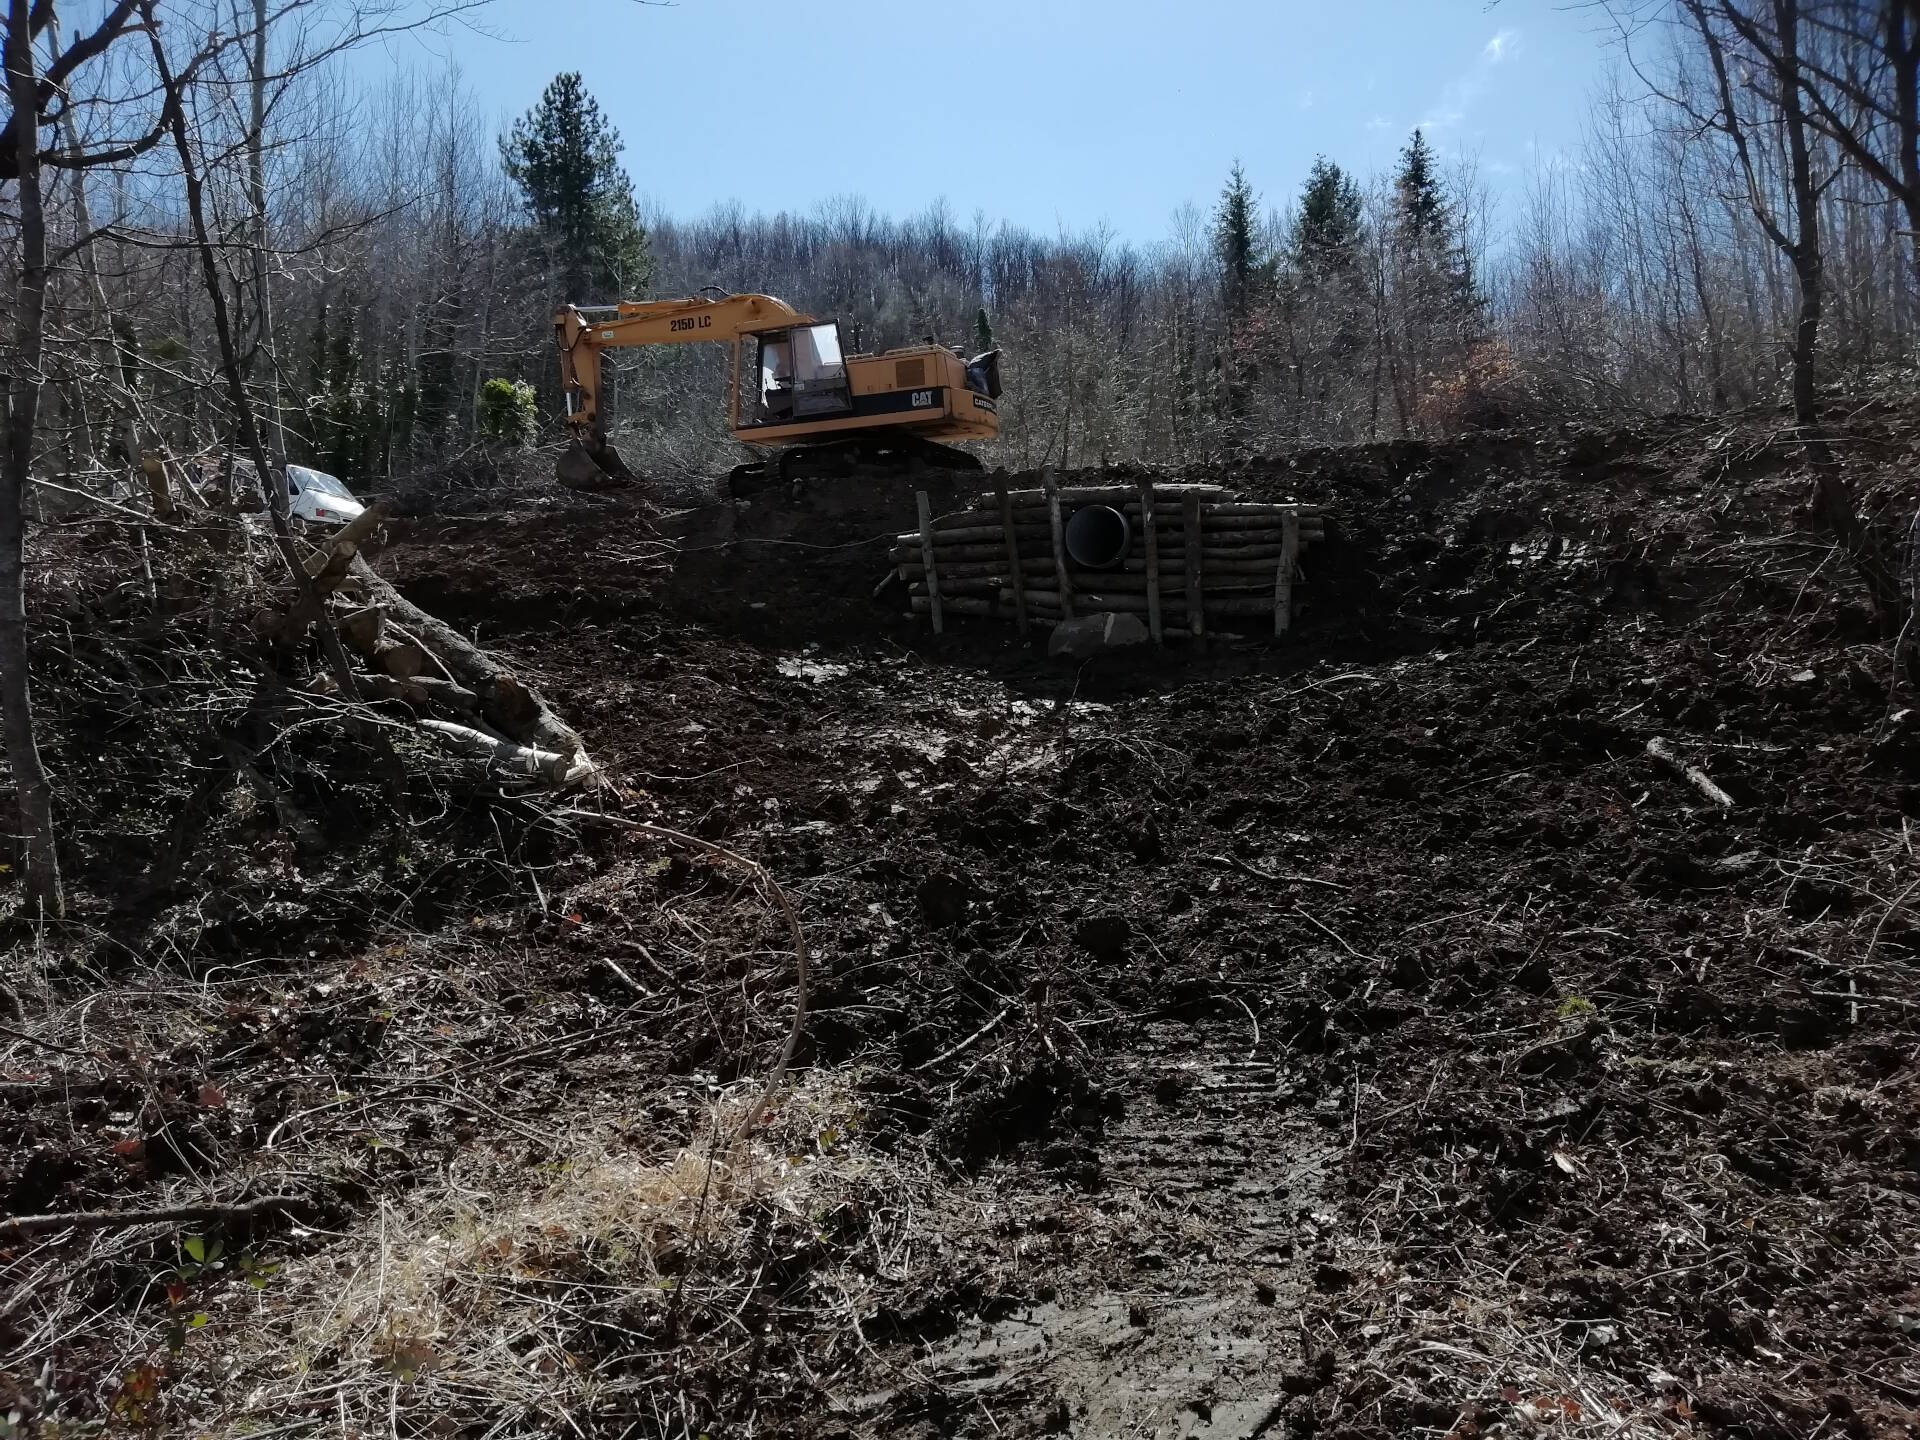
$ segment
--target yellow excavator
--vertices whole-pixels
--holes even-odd
[[[594,307],[567,305],[554,315],[566,417],[573,441],[559,464],[563,481],[586,484],[596,475],[632,478],[608,439],[602,402],[602,350],[652,345],[721,342],[733,349],[727,389],[728,423],[736,440],[775,452],[768,460],[736,466],[729,477],[733,494],[744,495],[768,484],[845,475],[870,466],[909,472],[922,468],[981,470],[979,458],[942,442],[991,440],[998,435],[999,351],[972,356],[928,342],[872,355],[846,353],[836,321],[817,321],[767,294],[704,293],[698,297]]]

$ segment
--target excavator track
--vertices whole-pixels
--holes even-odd
[[[729,476],[729,492],[738,499],[772,487],[821,480],[842,480],[863,477],[907,477],[931,471],[979,472],[985,468],[979,458],[968,452],[909,434],[895,435],[868,435],[792,447],[767,459],[734,467]]]

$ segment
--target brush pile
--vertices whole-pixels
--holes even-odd
[[[390,898],[398,913],[433,915],[440,901],[493,888],[488,872],[504,861],[495,824],[559,791],[599,782],[580,737],[555,714],[521,672],[400,595],[365,563],[385,519],[378,505],[317,543],[304,535],[275,536],[266,517],[192,483],[172,483],[148,506],[93,507],[37,529],[32,539],[33,613],[46,618],[31,638],[32,679],[62,832],[63,865],[81,913],[134,911],[170,930],[177,909],[183,947],[237,925],[256,939],[266,918],[242,893],[305,923],[345,923],[366,885],[397,880],[429,853],[435,868]],[[326,876],[279,886],[252,872],[284,851],[312,858]]]
[[[916,614],[928,614],[938,633],[948,613],[1012,619],[1025,631],[1031,620],[1049,623],[1098,612],[1142,614],[1155,641],[1203,636],[1208,620],[1271,619],[1275,635],[1286,633],[1293,615],[1293,589],[1303,548],[1326,535],[1324,513],[1317,505],[1241,502],[1220,486],[1195,484],[1156,485],[1150,475],[1131,485],[1060,487],[1047,472],[1039,489],[1008,490],[1003,482],[964,511],[934,518],[922,494],[919,531],[897,536],[891,557]]]

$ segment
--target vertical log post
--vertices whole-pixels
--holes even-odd
[[[1139,486],[1142,520],[1142,532],[1145,554],[1148,618],[1149,628],[1153,642],[1157,647],[1164,643],[1163,622],[1161,606],[1159,565],[1156,530],[1154,485],[1151,475],[1142,476]]]
[[[996,478],[995,489],[1009,568],[1009,575],[1014,594],[1018,629],[1023,637],[1027,634],[1029,626],[1025,583],[1019,543],[1015,528],[1012,503],[1004,478]]]
[[[1204,637],[1204,610],[1202,588],[1202,502],[1198,492],[1188,491],[1183,498],[1185,553],[1185,578],[1188,630],[1197,639]]]
[[[1298,510],[1288,510],[1283,517],[1281,552],[1276,571],[1274,603],[1274,633],[1276,637],[1284,635],[1290,627],[1293,578],[1298,556],[1300,529]]]
[[[1064,533],[1059,492],[1053,469],[1050,465],[1043,470],[1042,479],[1048,510],[1054,566],[1062,616],[1068,620],[1076,617],[1071,579],[1067,566],[1064,544]]]
[[[929,607],[934,633],[939,634],[944,630],[942,604],[937,568],[929,499],[926,491],[916,493],[922,556],[928,588]]]

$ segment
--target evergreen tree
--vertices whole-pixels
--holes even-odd
[[[535,106],[517,121],[501,145],[505,171],[519,188],[525,208],[546,241],[556,249],[569,300],[585,303],[640,293],[650,277],[648,242],[633,200],[631,182],[618,162],[623,146],[616,128],[606,120],[576,71],[556,76]]]
[[[1401,154],[1401,164],[1395,183],[1403,235],[1417,243],[1444,241],[1448,223],[1448,209],[1435,169],[1434,154],[1417,128]]]
[[[1458,210],[1448,199],[1437,176],[1434,154],[1417,128],[1401,154],[1401,166],[1395,181],[1402,238],[1416,263],[1432,276],[1430,288],[1456,317],[1475,324],[1485,302],[1478,290],[1464,227]]]
[[[1231,326],[1236,328],[1247,319],[1253,308],[1260,268],[1254,233],[1257,199],[1239,161],[1235,162],[1216,209],[1213,234],[1214,251],[1221,268],[1223,304]]]
[[[1302,191],[1299,211],[1294,221],[1291,242],[1293,264],[1305,271],[1321,273],[1350,268],[1356,257],[1361,228],[1362,200],[1357,185],[1337,164],[1317,156]]]
[[[983,306],[978,309],[976,320],[976,329],[975,340],[976,354],[984,353],[994,348],[994,336],[987,309]]]

